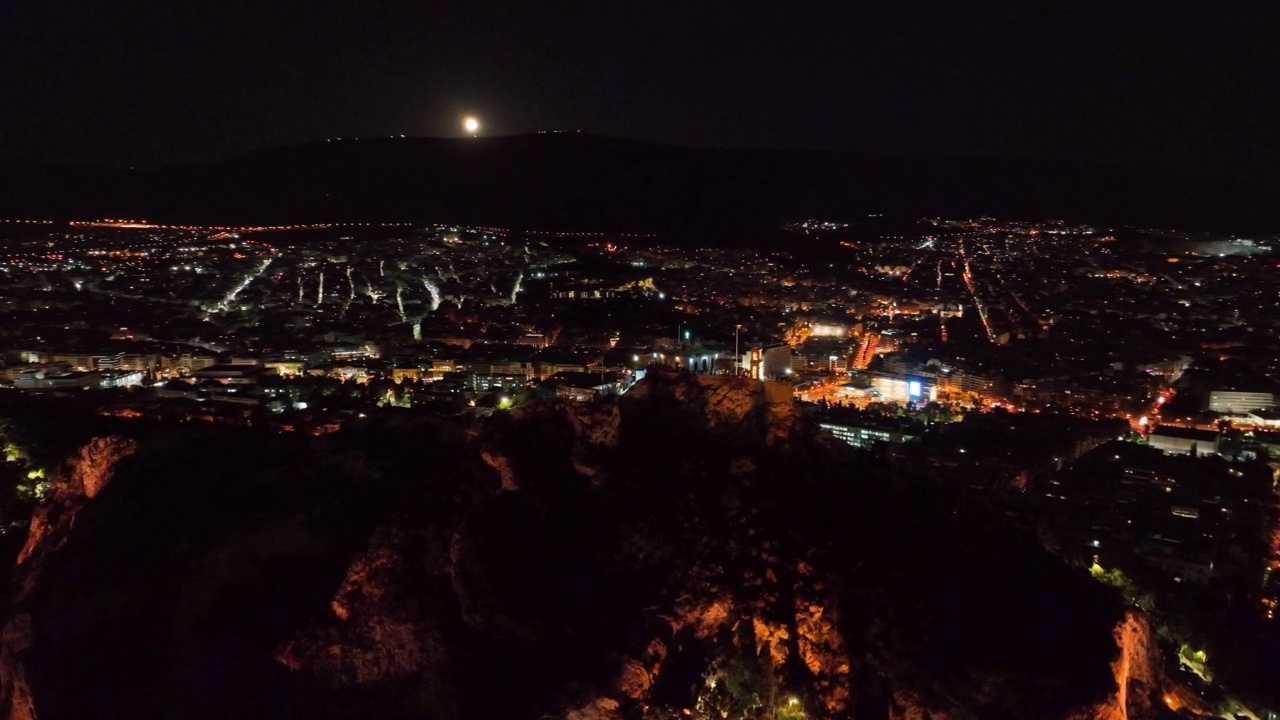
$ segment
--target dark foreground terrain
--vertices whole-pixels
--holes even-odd
[[[797,416],[787,393],[745,380],[651,377],[623,397],[591,405],[536,404],[494,417],[475,430],[429,421],[371,424],[315,439],[206,428],[174,428],[134,437],[115,435],[88,442],[53,478],[52,501],[38,508],[19,566],[0,656],[0,681],[9,717],[50,719],[95,717],[554,718],[940,718],[985,720],[1160,717],[1161,667],[1144,618],[1127,613],[1105,588],[981,517],[956,510],[938,492],[907,489],[881,462],[827,442]]]

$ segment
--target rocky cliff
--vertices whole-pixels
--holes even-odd
[[[21,656],[35,641],[32,618],[32,601],[38,590],[44,563],[70,539],[78,512],[105,488],[114,475],[118,463],[132,455],[137,449],[136,443],[126,438],[114,436],[94,439],[88,443],[58,471],[51,478],[48,502],[36,510],[31,522],[27,542],[17,557],[15,573],[20,581],[16,584],[12,607],[4,627],[0,652],[0,695],[8,705],[10,717],[20,720],[33,720],[38,717]]]
[[[593,405],[547,403],[523,407],[470,429],[432,422],[382,423],[309,440],[191,429],[141,441],[97,440],[69,463],[16,569],[18,585],[0,649],[0,680],[9,717],[365,717],[622,719],[701,718],[1155,718],[1160,666],[1143,619],[1126,613],[1104,590],[983,518],[968,516],[878,464],[820,436],[797,415],[786,393],[746,380],[657,376],[622,397]]]

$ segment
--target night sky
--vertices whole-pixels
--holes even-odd
[[[0,11],[0,153],[81,162],[146,165],[220,157],[264,146],[346,136],[459,134],[459,118],[470,112],[482,118],[488,135],[564,128],[683,144],[959,154],[1112,162],[1211,174],[1274,175],[1280,160],[1280,37],[1272,2],[1118,2],[896,3],[542,1],[398,2],[311,2],[5,0]]]

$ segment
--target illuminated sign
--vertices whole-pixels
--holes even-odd
[[[912,380],[908,382],[908,396],[913,399],[918,399],[922,397],[922,384],[920,381]]]

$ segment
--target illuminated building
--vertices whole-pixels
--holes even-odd
[[[855,426],[831,423],[819,423],[820,428],[829,432],[838,439],[852,446],[862,448],[869,448],[880,442],[901,443],[915,439],[914,436],[908,435],[896,430],[887,430],[878,428]]]
[[[1160,450],[1166,454],[1182,455],[1187,454],[1197,456],[1217,454],[1218,448],[1219,434],[1211,431],[1169,426],[1160,426],[1147,436],[1147,441],[1149,445]]]
[[[264,374],[270,371],[260,365],[240,364],[223,364],[221,365],[213,365],[196,371],[191,374],[198,380],[211,380],[226,385],[243,385],[254,384]]]
[[[522,373],[517,374],[501,373],[470,373],[468,379],[470,389],[476,392],[486,392],[497,389],[514,390],[521,389],[529,385],[529,377]]]
[[[555,375],[551,380],[556,386],[556,396],[576,401],[588,401],[607,394],[617,393],[619,386],[619,377],[617,373],[575,372],[566,372]]]
[[[217,358],[212,354],[182,353],[177,355],[169,355],[160,357],[160,370],[170,375],[190,375],[194,372],[217,364]]]
[[[532,363],[523,362],[518,360],[481,360],[467,363],[465,367],[466,371],[477,374],[507,375],[518,376],[528,379],[534,375]]]
[[[306,362],[302,360],[279,359],[277,360],[268,360],[263,363],[263,367],[273,371],[277,374],[283,376],[298,376],[303,374],[306,369]]]
[[[96,371],[83,371],[60,373],[39,369],[25,371],[15,380],[14,387],[21,389],[94,389],[102,386],[102,374]]]
[[[401,366],[391,369],[391,378],[395,383],[400,383],[406,380],[413,381],[417,381],[422,379],[422,368],[415,366]]]
[[[779,343],[760,347],[752,348],[743,356],[742,361],[743,366],[748,369],[748,376],[754,379],[761,380],[781,378],[789,374],[792,367],[792,352],[790,346],[784,343]]]
[[[1274,394],[1263,392],[1252,392],[1228,390],[1214,390],[1209,393],[1207,408],[1209,411],[1223,413],[1243,413],[1253,410],[1264,410],[1274,408],[1276,404]]]
[[[105,388],[117,388],[135,386],[142,384],[143,375],[141,371],[134,370],[132,371],[105,371],[100,373],[100,387]]]
[[[943,376],[945,385],[944,389],[954,392],[961,392],[974,394],[984,399],[1003,399],[1009,396],[1011,387],[1009,381],[1000,375],[989,375],[964,371],[958,371]]]
[[[809,330],[810,337],[845,337],[848,333],[848,327],[842,324],[818,322],[810,325]]]
[[[124,353],[53,353],[49,355],[49,362],[67,364],[75,370],[82,371],[104,369],[119,369],[124,359]]]
[[[938,391],[935,382],[929,378],[914,376],[902,376],[883,374],[876,374],[871,377],[873,391],[880,400],[889,402],[912,403],[936,401]]]
[[[1273,410],[1260,410],[1241,413],[1225,413],[1223,419],[1229,420],[1234,425],[1247,427],[1280,428],[1280,412]]]
[[[904,343],[903,333],[896,328],[887,330],[879,335],[876,352],[883,354],[893,352],[901,348]]]

